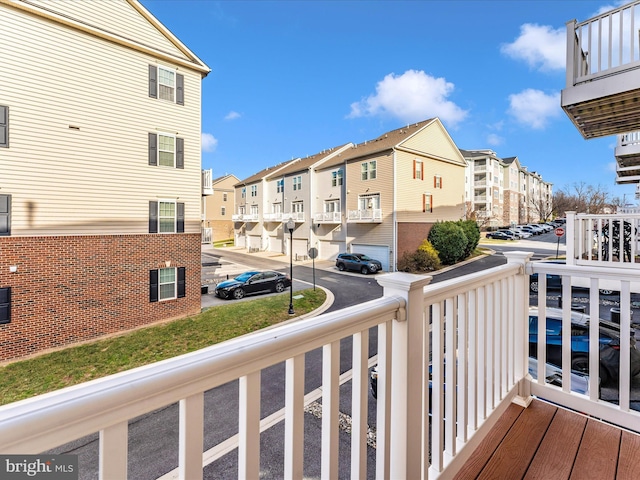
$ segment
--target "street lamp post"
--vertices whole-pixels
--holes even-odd
[[[292,242],[293,238],[293,232],[295,228],[295,221],[290,217],[286,224],[286,228],[288,229],[290,236],[290,243],[289,247],[290,251],[290,300],[288,314],[290,315],[294,315],[293,302],[293,267],[292,269],[293,263],[293,246]]]

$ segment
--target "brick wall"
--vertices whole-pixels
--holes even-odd
[[[427,239],[429,233],[434,223],[419,223],[403,222],[398,224],[397,253],[397,259],[400,260],[405,252],[414,253],[418,248],[423,240]]]
[[[0,287],[11,287],[11,323],[0,325],[0,362],[130,329],[159,321],[199,313],[201,308],[200,287],[201,278],[200,233],[194,234],[161,235],[65,236],[37,237],[0,237]],[[165,267],[167,261],[174,267],[185,267],[186,297],[160,302],[149,302],[149,270]],[[15,273],[10,272],[10,267],[18,267]]]

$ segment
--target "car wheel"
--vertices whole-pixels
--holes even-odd
[[[345,269],[345,268],[344,264],[340,263],[337,267],[339,271],[344,271]]]
[[[581,373],[588,373],[589,369],[589,357],[580,355],[573,358],[572,357],[571,368]]]
[[[245,295],[245,293],[243,289],[241,288],[237,288],[233,293],[233,297],[236,299],[242,299]]]
[[[285,290],[285,286],[284,286],[283,282],[277,282],[275,286],[275,291],[279,293],[283,292]]]
[[[370,271],[368,267],[364,266],[361,269],[361,273],[364,275],[366,275],[370,273]]]
[[[538,282],[536,281],[530,283],[530,290],[537,293],[538,291]]]
[[[612,379],[609,373],[605,367],[601,365],[600,366],[599,370],[600,380],[600,384],[603,385],[607,385]]]

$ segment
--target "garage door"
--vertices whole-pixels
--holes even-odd
[[[247,239],[248,245],[247,243],[247,248],[256,249],[260,250],[261,248],[261,237],[259,236],[248,236]]]
[[[284,253],[283,247],[282,238],[276,237],[269,237],[269,250],[270,252],[279,253]]]
[[[389,271],[389,247],[387,246],[372,245],[356,244],[352,244],[351,249],[351,253],[361,253],[366,255],[381,262],[383,271]]]
[[[306,239],[297,239],[293,238],[293,254],[294,258],[308,256],[308,243]]]
[[[235,246],[240,247],[245,247],[246,245],[246,239],[245,235],[241,234],[236,234],[235,241]]]
[[[325,260],[335,260],[338,254],[342,252],[346,252],[346,247],[345,242],[319,241],[319,258]]]

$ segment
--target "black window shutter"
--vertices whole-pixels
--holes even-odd
[[[8,107],[4,106],[0,106],[0,147],[8,147]]]
[[[0,194],[0,236],[5,236],[10,235],[11,231],[11,195],[4,195]]]
[[[185,139],[176,137],[176,168],[183,169],[184,169],[184,140]]]
[[[154,65],[149,65],[149,97],[157,98],[157,67]]]
[[[177,267],[177,298],[182,298],[186,296],[186,287],[185,274],[186,270],[185,267]]]
[[[184,224],[185,208],[185,204],[183,203],[177,203],[177,208],[176,229],[177,233],[184,233]]]
[[[157,166],[157,134],[153,133],[148,133],[148,161],[149,165]]]
[[[10,323],[10,314],[11,292],[11,287],[6,287],[4,288],[0,288],[0,324]]]
[[[149,201],[149,233],[158,233],[158,201]]]
[[[150,283],[150,296],[149,298],[150,302],[158,302],[159,278],[159,270],[150,270],[149,285]]]
[[[176,74],[176,103],[182,105],[184,105],[184,75],[180,74]]]

